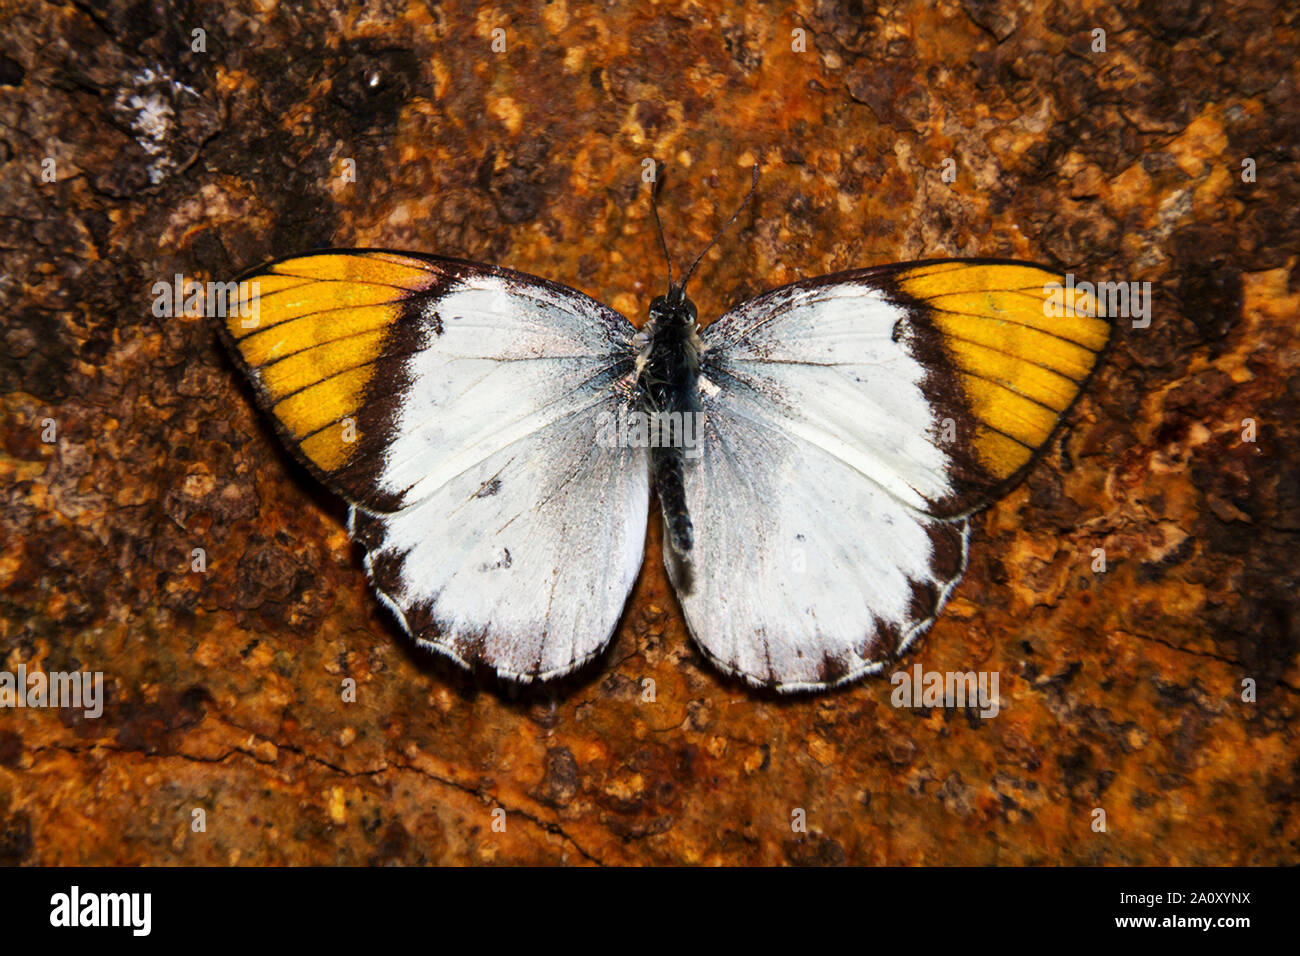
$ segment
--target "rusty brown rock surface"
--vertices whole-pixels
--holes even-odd
[[[473,6],[465,3],[4,3],[0,48],[0,670],[103,671],[107,701],[98,720],[71,709],[0,710],[0,863],[943,863],[1268,864],[1299,861],[1300,349],[1300,106],[1297,10],[1287,3],[915,3],[896,8],[831,0],[725,8],[690,2]],[[773,699],[723,679],[694,650],[661,567],[655,518],[645,566],[608,654],[563,683],[514,693],[413,651],[369,593],[340,505],[291,462],[255,410],[206,319],[153,317],[151,286],[176,274],[223,279],[274,256],[331,244],[408,248],[495,262],[569,283],[639,319],[664,278],[640,173],[648,156],[670,163],[663,208],[678,259],[701,246],[762,164],[757,206],[704,263],[694,293],[703,317],[795,277],[926,255],[998,255],[1042,260],[1084,277],[1152,282],[1155,309],[1148,329],[1126,324],[1067,430],[1022,486],[977,519],[970,570],[946,613],[904,665],[999,673],[1001,713],[895,708],[883,677],[823,696]]]

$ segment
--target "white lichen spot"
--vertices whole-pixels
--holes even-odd
[[[176,165],[169,144],[177,124],[175,106],[180,97],[187,95],[198,98],[199,94],[191,87],[175,80],[160,70],[144,68],[130,78],[130,89],[121,90],[116,99],[116,107],[128,116],[137,141],[150,159],[148,174],[151,184],[158,185]]]

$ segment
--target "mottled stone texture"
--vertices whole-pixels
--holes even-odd
[[[556,1],[532,8],[427,2],[28,2],[0,13],[0,669],[103,670],[108,701],[98,721],[69,710],[0,711],[0,863],[1294,863],[1300,860],[1298,631],[1300,122],[1297,7],[1286,3],[918,2],[901,7],[829,0],[760,5]],[[1152,282],[1156,310],[1147,330],[1125,324],[1067,431],[1022,487],[977,519],[970,571],[945,615],[906,665],[1000,673],[1001,714],[893,708],[884,678],[821,697],[774,700],[722,679],[694,651],[660,565],[657,518],[646,565],[609,652],[573,680],[515,693],[414,652],[370,595],[338,504],[291,462],[257,414],[206,319],[153,317],[151,285],[177,273],[222,279],[275,255],[331,244],[412,248],[500,263],[572,284],[638,318],[665,280],[640,173],[650,156],[670,163],[662,208],[678,259],[699,248],[763,165],[756,207],[702,265],[694,293],[703,316],[798,276],[932,254],[1035,258],[1085,277]],[[356,681],[356,703],[339,699],[344,679]]]

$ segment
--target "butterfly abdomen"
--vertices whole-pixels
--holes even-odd
[[[684,460],[681,449],[652,449],[651,461],[654,483],[662,506],[666,530],[671,545],[677,553],[684,554],[693,548],[693,527],[686,504],[683,477]]]

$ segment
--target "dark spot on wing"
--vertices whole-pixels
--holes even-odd
[[[910,620],[914,623],[927,620],[934,616],[938,602],[938,591],[932,581],[910,581],[911,597],[908,611]]]
[[[486,498],[496,495],[500,490],[501,486],[501,482],[499,478],[493,477],[481,485],[474,495],[475,498]]]
[[[494,663],[485,656],[485,650],[488,633],[486,627],[473,634],[463,636],[451,643],[454,651],[462,660],[474,662],[483,662],[490,665]]]
[[[512,558],[508,549],[503,548],[501,557],[497,559],[494,563],[484,563],[480,565],[479,570],[483,572],[505,569],[511,567],[512,563]]]
[[[444,330],[441,316],[437,311],[433,311],[430,315],[429,322],[431,330],[435,336],[441,336]]]
[[[962,555],[963,554],[961,524],[929,524],[927,531],[932,547],[930,563],[932,572],[940,580],[948,582],[962,573]]]
[[[373,515],[358,509],[352,512],[350,534],[351,538],[375,559],[376,552],[380,551],[386,538],[387,526],[386,520],[383,516]]]
[[[818,673],[819,682],[829,684],[836,683],[845,677],[849,671],[847,663],[842,659],[828,653],[823,656]]]
[[[416,637],[431,641],[437,636],[438,628],[434,611],[434,601],[423,601],[404,608],[406,624],[411,634]]]
[[[371,579],[376,588],[395,599],[404,589],[402,570],[407,553],[387,550],[371,554],[370,563]]]
[[[902,640],[901,632],[896,624],[875,617],[872,632],[867,635],[866,646],[866,652],[861,655],[869,660],[892,660]]]

